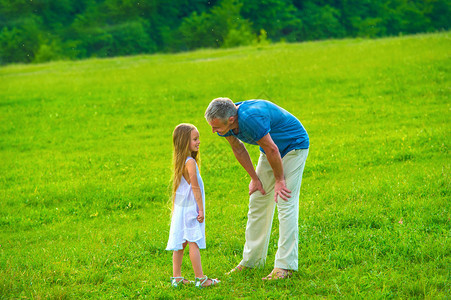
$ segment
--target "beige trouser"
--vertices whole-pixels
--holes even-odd
[[[274,267],[298,271],[298,239],[299,195],[304,167],[308,154],[308,149],[292,150],[283,157],[282,161],[284,170],[284,174],[287,188],[291,191],[291,197],[286,201],[280,198],[278,200],[279,235],[278,248],[275,259]],[[243,259],[240,264],[247,267],[254,267],[263,266],[266,259],[274,213],[276,204],[274,200],[274,191],[275,179],[273,171],[267,159],[265,154],[261,153],[256,170],[257,174],[261,181],[266,192],[263,196],[258,190],[250,196],[248,218],[245,235],[246,240],[243,252]]]

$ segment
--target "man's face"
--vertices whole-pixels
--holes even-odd
[[[221,119],[214,119],[207,123],[212,127],[212,132],[214,133],[218,133],[221,135],[223,135],[227,133],[232,127],[234,119],[233,117],[230,117],[225,124]]]

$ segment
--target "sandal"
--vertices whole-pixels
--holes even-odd
[[[186,284],[190,284],[193,282],[188,280],[183,277],[171,277],[171,283],[172,287],[176,288],[182,285]]]
[[[284,279],[288,278],[292,276],[292,271],[279,268],[274,268],[270,274],[263,278],[261,279],[264,280],[271,280]]]
[[[240,265],[238,265],[230,271],[225,275],[229,275],[235,272],[240,272],[246,270],[244,269],[248,269],[249,268],[245,266],[238,264]]]
[[[202,288],[215,285],[219,283],[220,281],[217,279],[212,279],[205,275],[204,277],[200,278],[195,277],[195,287],[200,288]],[[203,285],[209,280],[211,280],[211,284],[206,286]]]

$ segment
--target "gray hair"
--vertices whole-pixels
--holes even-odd
[[[212,100],[206,110],[205,115],[204,115],[208,123],[214,119],[218,119],[224,122],[226,122],[229,117],[238,115],[237,114],[237,109],[235,105],[231,99],[227,98],[217,98],[213,100]]]

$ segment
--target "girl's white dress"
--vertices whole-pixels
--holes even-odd
[[[168,243],[167,244],[166,250],[174,250],[174,251],[183,249],[182,244],[187,241],[190,242],[196,242],[200,249],[205,249],[206,245],[205,238],[205,222],[199,223],[197,219],[199,209],[194,196],[191,186],[182,175],[180,184],[176,192],[173,210]],[[203,206],[205,209],[205,198],[203,181],[200,175],[198,167],[196,162],[197,179],[201,191]],[[185,160],[185,165],[188,160],[195,158],[189,157]]]

